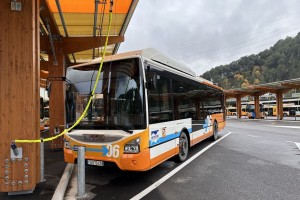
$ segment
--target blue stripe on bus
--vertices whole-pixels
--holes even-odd
[[[106,155],[109,151],[107,147],[105,146],[101,146],[101,149],[95,148],[86,148],[86,151],[93,152],[101,152],[102,154],[102,156],[106,156]]]
[[[149,145],[150,147],[155,146],[159,144],[164,143],[179,137],[180,133],[180,132],[176,133],[169,134],[165,137],[161,137],[156,141],[149,140]],[[192,133],[192,128],[189,128],[188,130],[189,134]]]

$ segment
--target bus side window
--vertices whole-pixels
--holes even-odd
[[[157,72],[156,77],[156,88],[151,89],[153,90],[148,90],[149,113],[149,119],[150,123],[156,123],[169,121],[173,120],[173,112],[171,99],[170,80],[170,79],[164,76]]]
[[[193,85],[192,85],[187,82],[182,81],[178,79],[178,80],[173,79],[172,82],[172,89],[174,101],[174,108],[175,118],[176,120],[181,119],[186,119],[188,118],[197,119],[196,105],[197,103],[194,95],[197,90],[197,88]]]

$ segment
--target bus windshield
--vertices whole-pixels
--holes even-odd
[[[89,105],[88,111],[81,122],[77,125],[75,129],[102,129],[119,130],[121,129],[127,131],[135,129],[146,129],[145,100],[143,79],[140,61],[136,58],[130,58],[132,59],[121,60],[104,63],[101,72],[98,84],[90,106]],[[66,77],[71,84],[67,84],[66,105],[67,123],[69,126],[73,125],[83,112],[91,95],[98,73],[99,64],[94,64],[86,66],[68,69]]]

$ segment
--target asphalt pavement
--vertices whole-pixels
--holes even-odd
[[[224,132],[232,132],[229,136],[200,156],[190,164],[147,195],[142,199],[236,199],[255,200],[259,199],[272,200],[276,199],[295,200],[299,199],[300,195],[299,187],[300,185],[300,149],[297,145],[300,141],[300,123],[296,122],[251,120],[245,120],[228,120],[227,126]]]
[[[194,159],[191,163],[188,159],[185,163],[176,163],[172,159],[153,169],[147,172],[125,172],[113,167],[105,168],[88,166],[86,169],[86,199],[172,199],[243,199],[247,200],[266,199],[291,199],[298,200],[300,195],[299,185],[300,187],[300,150],[297,145],[300,141],[300,121],[292,121],[233,119],[228,119],[226,128],[220,134],[220,138],[229,133],[227,137],[215,144],[208,140],[204,141],[190,149],[189,159]],[[76,174],[73,174],[64,199],[73,199],[76,192]],[[180,167],[187,162],[188,164],[182,167]]]
[[[172,159],[146,172],[132,172],[122,171],[115,167],[102,167],[86,166],[86,199],[174,199],[253,199],[277,199],[298,200],[300,196],[300,121],[288,120],[279,121],[275,120],[261,120],[233,119],[229,118],[225,129],[219,133],[219,140],[215,142],[206,140],[191,148],[188,159],[183,163],[177,163]],[[45,174],[46,182],[39,183],[32,194],[13,196],[9,196],[5,193],[0,193],[0,199],[25,199],[51,199],[67,164],[63,160],[63,151],[52,151],[46,147],[45,152]],[[77,170],[75,165],[64,199],[76,199],[77,189]]]

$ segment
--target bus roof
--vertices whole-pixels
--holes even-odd
[[[174,69],[190,75],[194,77],[196,77],[196,75],[194,71],[192,70],[186,65],[177,61],[172,58],[169,57],[154,49],[150,48],[139,51],[142,53],[140,55],[143,57],[153,61],[164,65]]]
[[[104,62],[118,60],[122,59],[135,57],[139,56],[145,59],[165,66],[176,70],[191,76],[198,81],[210,86],[214,87],[218,89],[222,89],[211,82],[201,77],[197,77],[195,73],[190,67],[167,56],[155,49],[151,48],[147,48],[145,49],[139,50],[122,53],[106,56]],[[95,59],[90,62],[73,66],[71,68],[83,67],[88,65],[100,63],[101,59],[102,58],[99,58]]]
[[[190,75],[196,77],[196,76],[195,72],[191,70],[188,66],[173,59],[163,54],[157,50],[152,48],[147,48],[147,49],[132,51],[124,53],[116,54],[108,56],[105,57],[105,61],[117,60],[127,58],[134,57],[138,55],[149,60],[156,62],[185,73]],[[101,59],[102,58],[99,58],[95,59],[90,62],[73,66],[74,68],[88,65],[93,64],[100,63]]]

